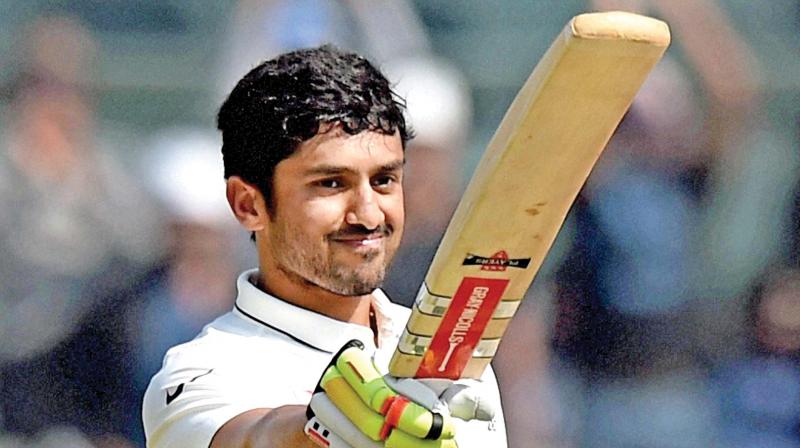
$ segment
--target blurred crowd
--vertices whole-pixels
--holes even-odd
[[[579,197],[552,252],[508,332],[496,361],[512,447],[800,447],[800,108],[779,124],[770,112],[769,74],[726,12],[724,1],[594,0],[576,11],[621,9],[652,14],[671,23],[674,47],[646,82]],[[3,89],[0,139],[0,405],[0,447],[144,447],[140,399],[167,348],[192,338],[209,320],[233,307],[236,274],[255,263],[254,249],[226,208],[219,137],[210,123],[173,123],[152,129],[124,148],[104,130],[97,105],[104,95],[93,70],[101,53],[91,25],[68,13],[47,14],[21,26],[14,44],[13,74]],[[403,1],[240,0],[230,12],[205,105],[218,103],[250,66],[285,50],[328,42],[368,55],[389,75],[408,104],[409,120],[417,135],[407,150],[407,231],[385,288],[395,302],[411,305],[476,158],[475,127],[480,118],[465,71],[437,49],[417,4]],[[800,2],[780,2],[793,17],[800,32]]]

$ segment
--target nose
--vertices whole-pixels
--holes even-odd
[[[371,185],[367,185],[361,186],[353,192],[353,198],[345,218],[346,223],[352,225],[361,225],[368,229],[375,229],[384,223],[385,216],[380,206],[380,202],[379,193],[375,192]]]

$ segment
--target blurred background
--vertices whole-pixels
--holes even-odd
[[[215,112],[226,94],[250,67],[285,50],[328,42],[361,52],[385,70],[408,103],[410,120],[418,135],[407,150],[408,231],[386,287],[393,300],[410,305],[462,189],[511,100],[547,47],[571,16],[585,11],[618,9],[646,13],[670,22],[674,43],[640,93],[584,189],[495,360],[513,447],[800,447],[800,0],[557,0],[450,1],[268,0],[214,1],[94,0],[0,0],[0,447],[144,447],[140,419],[140,397],[168,347],[192,338],[205,322],[231,308],[237,272],[255,265],[255,252],[226,209]]]

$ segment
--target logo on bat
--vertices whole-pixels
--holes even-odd
[[[446,378],[457,379],[472,357],[484,331],[492,316],[509,282],[509,279],[493,279],[473,277],[464,277],[455,293],[438,329],[424,355],[416,376],[430,378]]]
[[[505,271],[508,267],[524,269],[528,267],[531,259],[527,258],[509,259],[506,250],[501,250],[489,257],[485,257],[473,254],[468,254],[461,265],[468,266],[481,266],[481,270],[488,271]]]
[[[451,357],[456,347],[464,342],[466,336],[471,328],[478,313],[490,289],[484,286],[476,286],[471,292],[465,307],[461,312],[456,323],[451,331],[448,339],[449,347],[444,358],[437,370],[440,372],[444,372]]]

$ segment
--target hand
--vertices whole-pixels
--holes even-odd
[[[454,417],[468,420],[476,418],[486,420],[493,416],[493,409],[490,403],[481,399],[480,389],[471,384],[446,380],[426,380],[398,379],[380,374],[358,341],[351,341],[335,356],[322,378],[313,396],[307,412],[309,421],[305,428],[307,435],[321,445],[332,448],[345,447],[368,448],[385,446],[401,448],[420,447],[443,448],[456,447]],[[481,385],[476,381],[470,381],[476,385]]]

